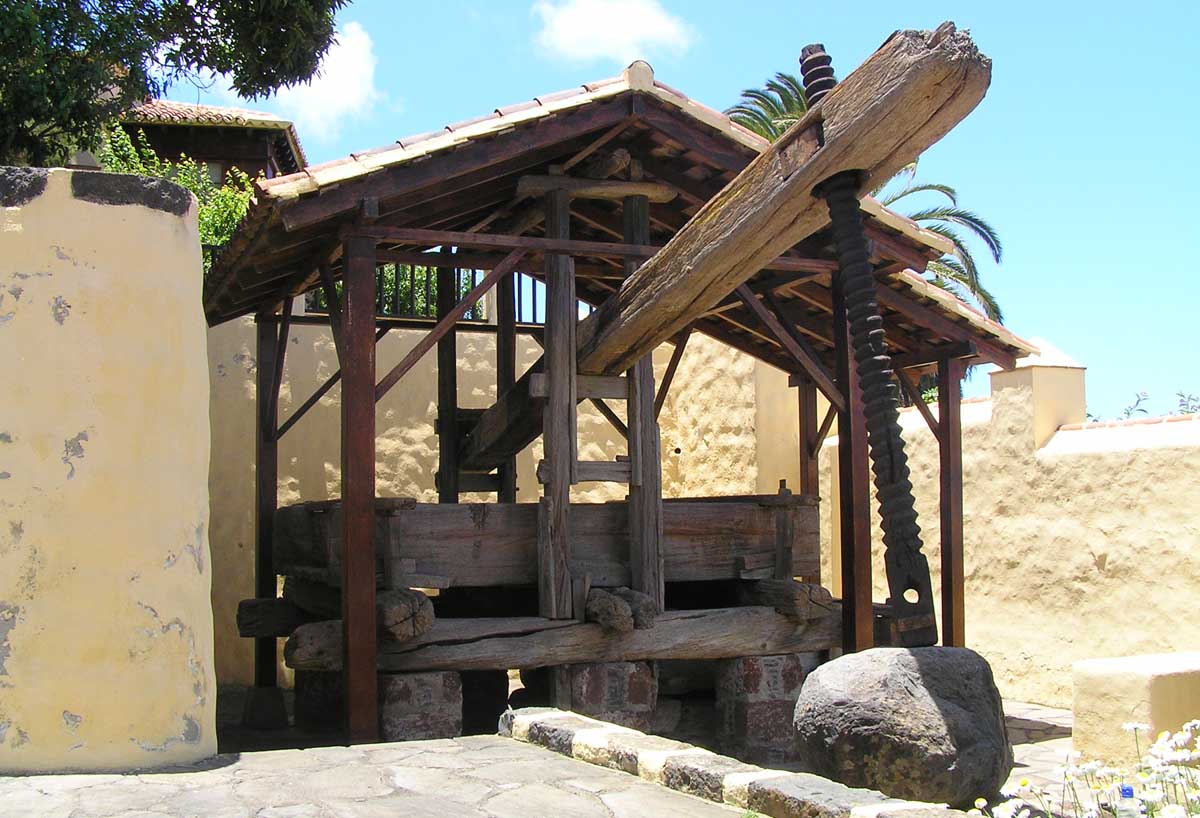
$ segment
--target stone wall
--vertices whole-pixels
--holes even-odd
[[[1200,641],[1200,624],[1190,615],[1200,564],[1200,416],[1153,419],[1107,424],[1085,424],[1084,369],[1075,363],[1042,359],[1025,362],[1014,371],[991,374],[991,398],[963,404],[963,446],[967,645],[988,658],[1004,697],[1069,708],[1072,696],[1071,663],[1085,659],[1193,649]],[[938,531],[938,448],[924,421],[913,409],[900,413],[935,590],[940,587]],[[824,575],[838,594],[837,503],[822,503]],[[821,494],[830,498],[836,469],[836,439],[827,442],[821,459]],[[880,532],[875,528],[875,600],[887,598]],[[773,401],[795,400],[794,390],[773,397]]]
[[[238,601],[253,595],[254,537],[254,411],[255,329],[251,319],[240,319],[212,329],[209,334],[209,374],[212,385],[212,466],[210,474],[214,576],[213,593],[218,678],[224,683],[252,682],[253,641],[238,637],[234,618]],[[698,334],[690,340],[661,415],[664,495],[693,496],[753,493],[758,487],[758,448],[756,444],[757,371],[765,365]],[[377,495],[410,496],[427,503],[438,501],[433,479],[437,469],[436,402],[436,356],[432,351],[377,405]],[[335,387],[280,441],[279,498],[280,505],[336,497],[340,492],[340,388]],[[329,331],[316,326],[292,327],[280,400],[280,418],[287,418],[338,366]],[[463,332],[458,337],[459,406],[484,408],[495,401],[495,335]],[[589,403],[583,403],[579,413],[579,457],[585,460],[610,460],[626,451],[625,441]],[[377,370],[385,373],[424,335],[419,331],[392,331],[379,343]],[[539,438],[518,457],[518,500],[534,502],[540,493],[533,471],[543,452]],[[591,482],[574,488],[571,497],[577,502],[601,502],[625,497],[624,485]],[[518,344],[518,372],[542,354],[535,342],[522,335]],[[672,348],[666,345],[655,353],[656,379],[662,379]],[[487,501],[495,495],[465,495],[462,500]],[[612,408],[624,417],[624,402],[613,401]]]
[[[170,182],[98,173],[9,168],[0,170],[0,349],[4,349],[3,385],[0,389],[0,772],[125,769],[195,761],[216,752],[207,478],[209,464],[208,381],[204,367],[206,338],[200,298],[202,274],[194,198]]]

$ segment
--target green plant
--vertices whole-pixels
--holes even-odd
[[[228,242],[246,213],[253,192],[252,181],[248,175],[235,167],[230,169],[220,184],[214,183],[205,164],[183,156],[176,162],[161,159],[151,148],[144,133],[139,131],[135,140],[118,124],[107,129],[99,153],[102,166],[109,172],[137,174],[168,179],[191,191],[197,197],[199,237],[204,251],[204,267],[206,274],[211,266],[216,250]]]
[[[1176,414],[1183,415],[1200,413],[1200,396],[1180,391],[1176,393],[1178,400],[1178,406]]]
[[[929,263],[926,272],[931,282],[965,300],[974,300],[988,317],[998,322],[1003,320],[1002,311],[995,297],[982,283],[978,265],[967,239],[981,241],[996,263],[1001,263],[1003,248],[998,232],[977,213],[959,206],[957,191],[951,186],[938,183],[917,183],[915,177],[917,165],[913,162],[870,192],[886,206],[891,206],[911,196],[933,193],[946,200],[914,211],[907,215],[927,229],[948,239],[953,247],[951,252]],[[733,120],[773,142],[792,124],[799,120],[808,109],[801,81],[792,74],[779,72],[762,89],[744,89],[741,101],[725,111]]]
[[[971,815],[986,815],[990,818],[1028,818],[1032,810],[1074,818],[1116,818],[1121,785],[1132,785],[1139,806],[1146,818],[1182,818],[1200,814],[1200,773],[1195,766],[1200,759],[1200,719],[1187,722],[1176,734],[1165,730],[1142,754],[1141,735],[1149,732],[1149,725],[1128,722],[1121,727],[1133,735],[1134,746],[1141,760],[1131,771],[1095,761],[1080,763],[1078,753],[1074,753],[1062,770],[1062,783],[1054,788],[1035,786],[1023,778],[1014,789],[1001,791],[1005,801],[990,807],[984,799],[978,799]]]
[[[160,94],[170,83],[182,78],[200,79],[214,73],[228,76],[238,95],[254,99],[283,86],[309,80],[334,39],[334,14],[347,0],[124,0],[15,0],[4,4],[0,24],[0,164],[44,165],[65,160],[75,150],[96,148],[108,121],[137,101]]]
[[[1122,419],[1130,419],[1136,414],[1146,415],[1148,412],[1142,405],[1148,398],[1148,393],[1144,391],[1135,394],[1135,399],[1133,402],[1122,409],[1121,414]]]

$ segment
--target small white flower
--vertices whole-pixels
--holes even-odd
[[[1139,722],[1126,722],[1121,725],[1121,729],[1126,732],[1135,733],[1148,733],[1151,729],[1150,725]]]
[[[981,797],[974,800],[974,806],[977,810],[981,810],[987,806],[987,800]]]
[[[1167,804],[1161,808],[1158,814],[1159,818],[1186,818],[1187,812],[1185,808],[1178,804]]]

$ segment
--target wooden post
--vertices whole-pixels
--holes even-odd
[[[798,382],[798,416],[799,432],[798,437],[800,484],[800,494],[820,498],[819,474],[819,424],[817,416],[817,396],[818,390],[814,382],[809,378],[801,376]],[[817,574],[800,577],[804,582],[821,585],[821,575]]]
[[[545,322],[545,371],[548,378],[549,396],[544,410],[543,441],[547,477],[540,505],[538,548],[539,570],[539,611],[542,616],[560,619],[571,618],[573,610],[571,578],[569,572],[570,548],[569,510],[570,489],[576,456],[575,414],[577,402],[575,398],[575,328],[578,321],[572,258],[559,254],[547,254],[545,262],[546,299]],[[566,190],[556,188],[544,196],[546,235],[551,238],[569,238],[569,198]],[[572,709],[569,667],[551,667],[552,703],[561,709]]]
[[[869,453],[862,399],[852,349],[840,273],[834,273],[832,285],[833,327],[838,385],[846,408],[838,414],[839,480],[843,629],[843,651],[853,652],[870,648],[874,645],[873,630],[871,526],[873,512],[870,495]]]
[[[496,360],[497,382],[497,400],[515,384],[516,376],[515,283],[515,272],[500,279],[496,286],[497,319]],[[510,455],[498,467],[500,482],[498,497],[499,503],[516,503],[516,455]]]
[[[458,503],[459,475],[458,459],[459,441],[457,415],[457,371],[456,330],[452,327],[438,342],[437,350],[439,463],[438,467],[437,484],[439,503]],[[437,298],[437,311],[439,319],[445,318],[454,308],[458,299],[456,269],[439,266],[436,270]]]
[[[957,358],[942,358],[938,365],[938,395],[939,417],[941,555],[941,603],[943,643],[949,646],[965,647],[965,572],[964,568],[961,421],[961,383],[965,368],[964,362]]]
[[[569,496],[575,445],[573,417],[576,404],[574,397],[574,330],[577,319],[571,258],[560,254],[546,254],[546,294],[545,367],[549,388],[544,425],[544,455],[547,477],[544,492],[545,518],[545,552],[539,554],[539,607],[542,615],[553,618],[570,618],[572,614],[571,588],[568,570],[569,552]],[[545,194],[546,234],[553,238],[569,238],[569,199],[566,191],[559,189]]]
[[[656,416],[652,352],[641,357],[628,372],[628,448],[631,464],[631,481],[629,491],[630,533],[630,558],[633,589],[646,594],[656,601],[658,612],[664,610],[665,589],[663,575],[662,539],[663,535],[660,435]],[[625,241],[632,244],[646,244],[649,240],[649,203],[647,197],[636,195],[623,198],[623,224]],[[638,266],[637,262],[627,260],[625,274],[630,276]]]
[[[348,738],[353,743],[376,741],[379,736],[375,591],[375,545],[373,541],[375,501],[375,240],[351,235],[343,243],[343,288],[345,295],[343,322],[345,359],[340,362],[342,371],[341,426],[342,506],[343,513],[342,598],[343,642]]]
[[[275,323],[260,319],[256,325],[256,355],[255,492],[256,496],[255,583],[255,597],[271,600],[277,596],[277,581],[273,557],[273,526],[277,507],[278,439],[275,431],[278,402],[271,396],[276,389],[276,372],[283,367],[279,357],[279,343]],[[277,643],[274,637],[260,637],[254,641],[254,685],[247,698],[243,712],[243,722],[247,727],[277,729],[287,728],[287,715],[281,692],[277,686]]]

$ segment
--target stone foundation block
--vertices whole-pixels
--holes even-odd
[[[572,704],[575,711],[615,724],[641,730],[649,730],[653,723],[658,694],[657,674],[651,662],[608,662],[571,665]]]
[[[379,679],[381,737],[383,741],[395,741],[421,739],[449,738],[461,735],[463,723],[463,703],[461,678],[456,671],[397,674],[380,674]]]
[[[801,656],[785,655],[747,657],[720,661],[718,668],[716,686],[717,742],[721,752],[751,763],[774,764],[792,762],[797,756],[791,724],[795,704],[805,675]]]
[[[1074,699],[1073,747],[1087,760],[1099,760],[1119,766],[1128,766],[1138,761],[1134,737],[1120,728],[1125,722],[1148,724],[1149,732],[1141,737],[1141,749],[1145,753],[1147,743],[1163,731],[1178,732],[1184,722],[1200,717],[1200,652],[1145,655],[1081,661],[1073,665]]]

